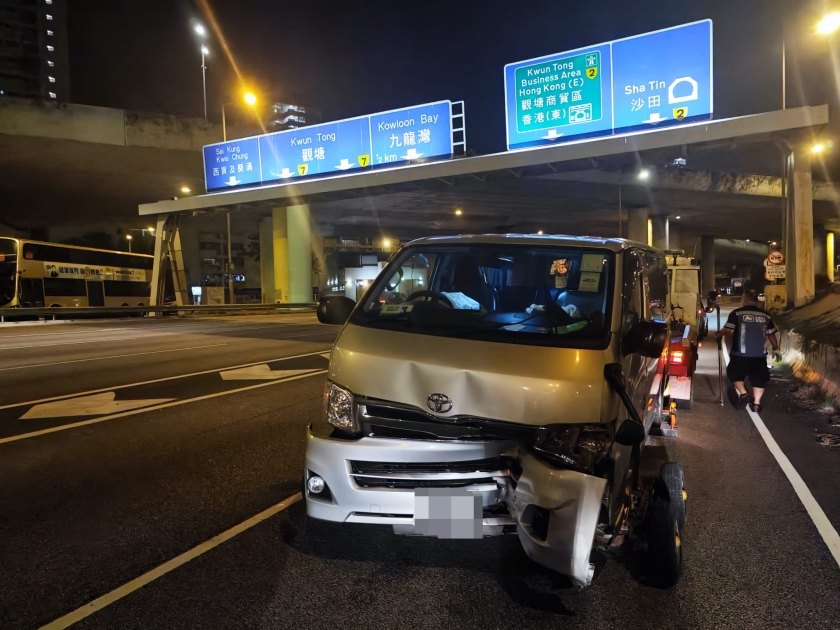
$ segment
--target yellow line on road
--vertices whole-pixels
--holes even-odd
[[[303,498],[300,492],[274,505],[260,513],[159,566],[81,607],[65,615],[42,627],[42,630],[58,630],[66,628],[119,600],[168,573],[205,553],[265,520],[284,510]]]
[[[197,397],[165,403],[144,408],[110,415],[28,433],[7,437],[0,439],[0,444],[22,440],[71,429],[147,412],[209,399],[241,392],[318,375],[326,374],[328,370],[316,370],[306,374],[271,381]]]

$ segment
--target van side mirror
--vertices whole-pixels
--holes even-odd
[[[354,301],[347,297],[338,295],[339,296],[325,296],[320,299],[316,312],[318,321],[323,324],[338,325],[343,325],[348,319],[356,304]]]
[[[651,321],[640,321],[628,331],[623,340],[623,355],[638,354],[651,358],[658,358],[662,353],[668,340],[669,330],[667,323]]]

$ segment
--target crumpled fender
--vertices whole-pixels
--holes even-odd
[[[606,485],[605,479],[568,470],[555,468],[528,453],[523,453],[520,459],[522,473],[513,494],[513,515],[518,524],[517,530],[520,541],[527,555],[536,562],[569,577],[579,587],[587,586],[592,578],[589,561]],[[549,512],[547,531],[544,524],[535,523],[535,517],[540,518],[535,508],[543,508]],[[540,531],[546,531],[545,540],[541,539]]]

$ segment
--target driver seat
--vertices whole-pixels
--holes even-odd
[[[496,310],[496,297],[494,289],[487,283],[475,259],[471,257],[463,257],[458,260],[454,269],[451,292],[460,292],[476,301],[487,310]]]

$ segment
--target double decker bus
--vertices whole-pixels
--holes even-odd
[[[148,306],[150,302],[153,256],[11,238],[0,237],[0,308],[13,307],[89,307]]]

